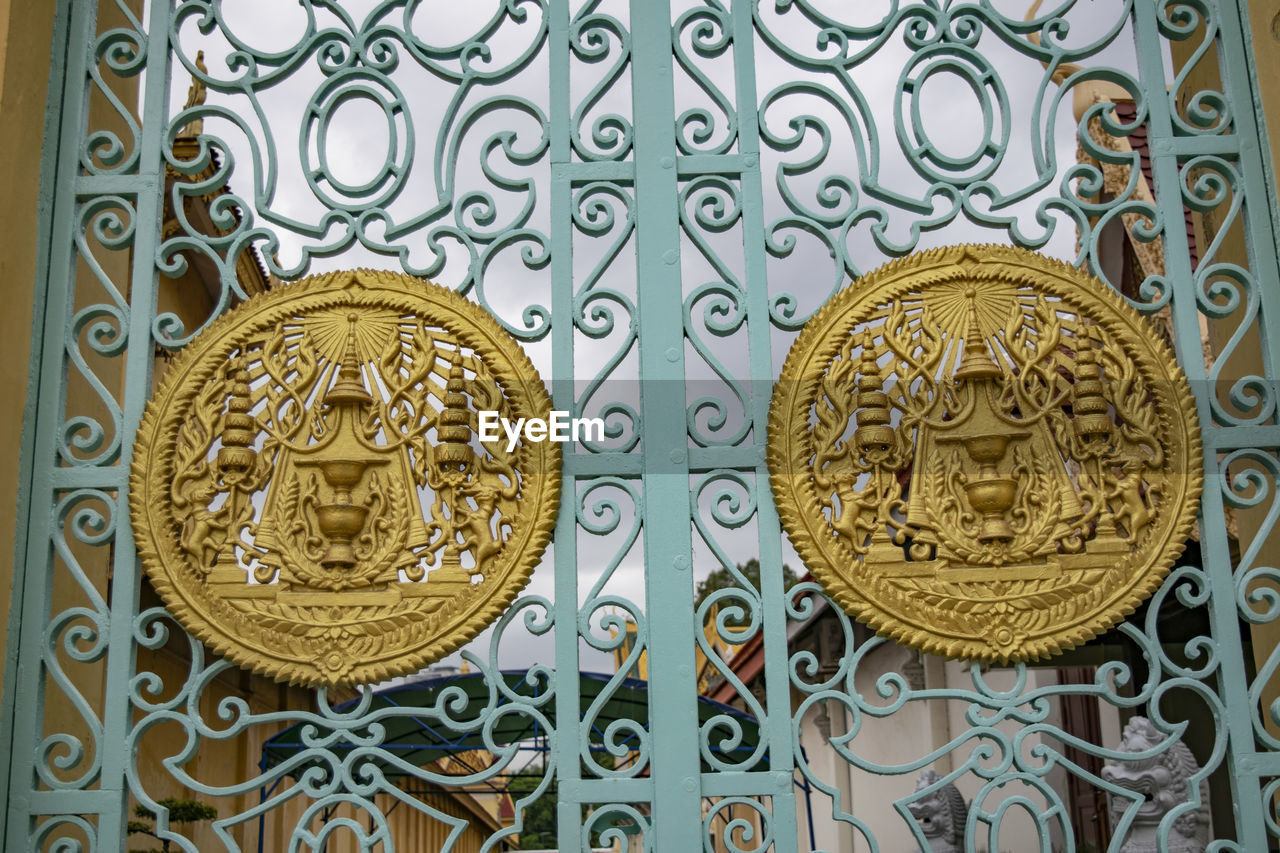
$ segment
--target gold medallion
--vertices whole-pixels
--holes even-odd
[[[788,356],[771,402],[768,448],[771,482],[784,528],[802,560],[842,608],[883,635],[921,651],[970,660],[1007,663],[1045,657],[1088,640],[1118,622],[1154,592],[1177,558],[1194,523],[1201,487],[1201,444],[1193,397],[1172,353],[1153,326],[1105,284],[1077,269],[1026,250],[994,246],[959,246],[922,252],[887,264],[842,290],[807,323]]]
[[[235,663],[281,681],[327,686],[376,682],[421,668],[463,645],[497,618],[525,586],[551,535],[558,507],[560,454],[556,442],[479,442],[478,413],[509,420],[547,417],[551,400],[520,345],[483,309],[449,290],[398,273],[361,270],[319,275],[269,290],[225,314],[197,336],[168,368],[144,415],[133,454],[131,510],[142,565],[172,614],[189,632]]]

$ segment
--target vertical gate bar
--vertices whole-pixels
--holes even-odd
[[[131,758],[127,753],[128,734],[132,718],[128,687],[136,669],[132,627],[138,609],[139,569],[128,504],[129,468],[132,461],[132,441],[150,395],[154,353],[150,324],[155,311],[158,272],[154,263],[162,225],[164,164],[162,146],[168,110],[170,0],[152,0],[146,34],[146,75],[140,130],[134,241],[129,295],[128,334],[121,425],[120,478],[112,587],[103,735],[104,745],[101,787],[118,797],[99,817],[99,838],[106,844],[117,838],[123,843],[129,794],[125,773]]]
[[[1251,40],[1245,36],[1244,23],[1247,19],[1247,2],[1224,0],[1227,10],[1220,17],[1221,40],[1226,49],[1219,49],[1224,96],[1231,107],[1235,134],[1239,141],[1239,165],[1243,187],[1248,187],[1242,214],[1251,271],[1260,291],[1263,353],[1267,376],[1274,381],[1280,376],[1280,346],[1269,343],[1266,331],[1280,321],[1280,259],[1276,256],[1280,247],[1280,216],[1276,215],[1278,199],[1275,175],[1270,170],[1265,123],[1261,121],[1261,105],[1257,98]]]
[[[46,147],[41,176],[53,179],[52,196],[44,213],[49,235],[48,252],[42,257],[44,277],[37,280],[36,295],[44,297],[42,340],[32,339],[33,373],[40,377],[28,391],[35,410],[34,438],[31,455],[30,513],[26,529],[17,528],[15,539],[25,539],[25,565],[15,567],[15,584],[22,573],[21,605],[14,604],[10,618],[20,620],[15,658],[11,713],[13,750],[9,756],[5,850],[25,850],[29,845],[34,816],[29,796],[35,788],[34,762],[42,731],[44,686],[42,657],[44,629],[49,620],[53,563],[51,538],[55,522],[51,468],[58,463],[54,442],[65,408],[65,343],[75,272],[73,231],[76,205],[74,189],[79,160],[78,152],[88,113],[86,65],[96,19],[96,4],[60,0],[56,16],[52,71],[47,111],[59,113],[57,142]],[[65,74],[57,68],[65,61]]]
[[[60,161],[57,145],[47,145],[42,152],[37,201],[37,229],[35,277],[27,391],[19,453],[16,511],[14,521],[14,549],[9,597],[9,612],[3,668],[3,691],[0,697],[0,759],[5,768],[13,768],[17,690],[28,561],[32,553],[45,553],[47,549],[29,550],[27,536],[32,519],[33,498],[43,493],[34,483],[35,457],[38,435],[35,425],[43,381],[40,356],[44,350],[48,325],[46,310],[50,296],[51,236],[54,188]],[[69,6],[59,1],[55,13],[50,55],[51,59],[42,139],[61,139],[63,111],[53,106],[61,104],[66,84]],[[10,804],[10,770],[0,771],[0,839],[6,839]]]
[[[1280,345],[1270,339],[1280,320],[1280,212],[1276,206],[1280,195],[1276,174],[1271,169],[1267,134],[1258,93],[1252,42],[1245,26],[1248,13],[1247,2],[1226,0],[1227,13],[1221,16],[1221,38],[1227,49],[1218,50],[1225,98],[1233,108],[1234,130],[1239,142],[1239,166],[1243,187],[1249,188],[1241,211],[1249,266],[1261,298],[1260,329],[1265,376],[1274,384],[1280,377]],[[1234,738],[1231,744],[1239,756],[1258,753],[1252,727],[1254,709],[1246,692],[1223,685],[1232,724],[1246,726],[1237,730],[1247,737],[1248,751]],[[1265,813],[1268,806],[1255,788],[1236,798],[1237,820],[1249,827],[1246,831],[1249,844],[1266,844]],[[1228,587],[1224,576],[1222,586],[1232,594],[1224,601],[1216,601],[1215,608],[1221,608],[1222,626],[1234,640],[1239,637],[1234,582]],[[1216,525],[1213,534],[1223,553],[1227,553],[1223,525]],[[1238,663],[1239,679],[1245,682],[1247,673],[1243,659]]]
[[[1237,839],[1246,850],[1267,850],[1265,827],[1255,780],[1240,773],[1254,751],[1247,676],[1240,637],[1231,558],[1225,530],[1223,497],[1219,485],[1222,475],[1216,454],[1210,449],[1203,456],[1204,489],[1201,507],[1202,544],[1209,594],[1209,615],[1219,661],[1219,693],[1223,701],[1228,744],[1226,760],[1237,824]],[[1166,274],[1175,290],[1171,305],[1178,359],[1193,388],[1199,388],[1195,401],[1202,429],[1213,423],[1202,350],[1197,302],[1190,290],[1194,278],[1183,220],[1184,215],[1173,125],[1166,91],[1162,51],[1154,3],[1135,3],[1134,31],[1141,78],[1147,92],[1149,139],[1158,210],[1164,223],[1163,242]],[[1226,52],[1239,45],[1224,45]]]
[[[549,117],[551,138],[551,177],[550,200],[551,230],[552,396],[555,409],[574,411],[573,319],[572,192],[569,170],[571,151],[569,130],[573,115],[570,99],[569,0],[551,0],[548,40],[550,71]],[[554,743],[557,787],[554,792],[557,811],[557,849],[578,850],[581,810],[577,783],[582,771],[578,751],[580,720],[578,624],[576,478],[562,472],[560,507],[554,539],[554,613],[556,690]],[[564,443],[561,451],[567,456],[573,452],[573,443]]]
[[[761,457],[755,469],[760,570],[766,711],[765,725],[769,747],[769,767],[773,775],[772,810],[776,851],[792,849],[798,836],[793,774],[794,770],[786,620],[780,523],[768,483],[769,473],[765,455],[766,433],[774,374],[768,292],[762,172],[760,166],[760,137],[754,51],[754,4],[732,3],[733,44],[740,153],[743,159],[741,186],[743,202],[744,283],[748,326],[749,374],[754,444]]]
[[[653,789],[652,848],[658,852],[700,849],[701,806],[696,677],[694,671],[694,618],[691,564],[691,507],[685,414],[684,343],[676,159],[671,16],[669,0],[631,0],[636,180],[635,191],[642,441],[646,610],[649,642],[648,670],[653,779],[663,781]]]

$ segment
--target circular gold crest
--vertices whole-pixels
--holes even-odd
[[[551,400],[523,350],[485,310],[450,291],[399,273],[361,270],[318,275],[270,290],[225,314],[194,339],[168,368],[143,418],[133,455],[130,508],[143,567],[173,615],[193,635],[238,664],[280,680],[311,685],[367,684],[416,670],[460,647],[497,618],[526,584],[551,535],[558,505],[560,452],[555,442],[479,441],[480,412],[492,419],[547,418]]]
[[[1194,402],[1182,372],[1152,324],[1103,283],[1072,267],[1025,250],[993,246],[959,246],[926,251],[887,264],[845,288],[808,322],[788,355],[771,403],[768,450],[772,486],[784,528],[804,563],[844,609],[883,635],[926,652],[971,660],[1009,662],[1040,658],[1079,644],[1114,625],[1154,592],[1180,553],[1194,523],[1201,486],[1201,444]]]

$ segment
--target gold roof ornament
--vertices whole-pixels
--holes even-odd
[[[807,323],[787,357],[771,403],[768,447],[771,482],[783,525],[802,560],[840,606],[875,630],[911,648],[956,658],[1005,663],[1041,658],[1082,643],[1117,623],[1154,592],[1179,555],[1195,521],[1201,487],[1201,441],[1193,397],[1172,353],[1150,324],[1105,284],[1073,267],[1020,248],[964,245],[925,251],[884,265],[841,291]]]
[[[133,455],[131,503],[134,531],[144,568],[172,614],[194,636],[240,665],[282,681],[328,686],[376,682],[419,669],[463,645],[498,617],[526,584],[551,535],[558,509],[560,452],[555,442],[478,442],[478,412],[491,411],[508,420],[547,417],[551,400],[523,349],[485,310],[449,290],[398,273],[360,270],[318,275],[257,295],[211,324],[184,349],[165,374],[143,417]]]

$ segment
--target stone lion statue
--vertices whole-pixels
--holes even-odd
[[[968,805],[955,785],[949,783],[926,796],[908,804],[908,809],[919,824],[929,844],[928,850],[919,853],[961,853],[964,848],[964,836]],[[924,769],[918,778],[915,791],[920,791],[933,785],[939,780],[939,776],[933,769]]]
[[[1202,853],[1207,847],[1210,821],[1208,783],[1202,779],[1199,783],[1199,805],[1182,813],[1174,822],[1170,830],[1167,847],[1157,847],[1157,830],[1164,815],[1191,799],[1190,781],[1201,768],[1186,745],[1179,740],[1152,758],[1114,761],[1103,766],[1102,779],[1140,794],[1146,800],[1138,809],[1125,843],[1119,853],[1153,853],[1158,850],[1174,853]],[[1167,739],[1145,717],[1135,716],[1125,726],[1118,751],[1139,754],[1155,747]],[[1132,803],[1129,799],[1109,795],[1110,817],[1113,829]]]

